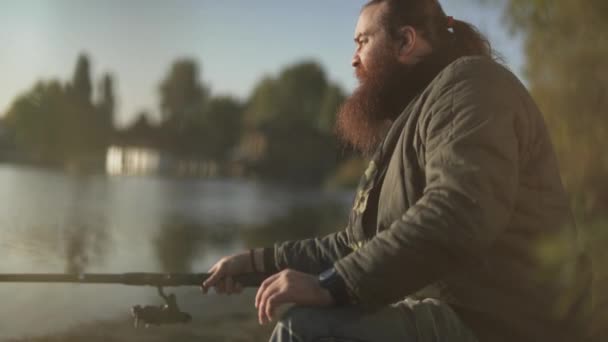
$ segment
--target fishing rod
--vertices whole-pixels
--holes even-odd
[[[132,273],[112,274],[91,273],[75,274],[39,273],[17,274],[0,274],[0,282],[35,283],[77,283],[100,284],[119,284],[135,286],[173,287],[182,286],[201,286],[204,281],[210,277],[211,273],[157,273],[133,272]],[[246,287],[255,287],[260,285],[267,275],[259,273],[250,273],[234,276],[233,279],[240,284]]]
[[[112,274],[89,273],[77,274],[39,273],[19,274],[0,274],[0,283],[69,283],[92,284],[119,284],[133,286],[152,286],[157,288],[159,296],[164,300],[165,304],[158,306],[148,305],[144,306],[136,305],[131,308],[131,313],[134,319],[134,324],[136,328],[143,324],[147,327],[151,325],[164,325],[191,322],[192,316],[186,312],[181,311],[177,303],[177,297],[173,294],[165,294],[163,287],[197,286],[201,286],[204,281],[210,277],[211,273],[158,273],[130,272],[132,273]],[[232,277],[234,281],[245,287],[257,287],[269,276],[262,273],[248,273]]]

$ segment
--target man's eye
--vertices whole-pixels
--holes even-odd
[[[358,38],[360,39],[356,39],[355,42],[357,46],[361,46],[367,43],[368,41],[368,39]]]

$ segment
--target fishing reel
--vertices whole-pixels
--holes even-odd
[[[166,295],[163,290],[163,287],[159,286],[157,287],[159,296],[164,300],[165,304],[156,306],[152,305],[148,305],[144,306],[136,305],[131,308],[131,313],[133,317],[135,329],[136,328],[143,324],[147,328],[152,325],[157,326],[165,325],[182,324],[188,323],[192,320],[192,316],[186,312],[180,310],[177,303],[177,298],[175,294]]]

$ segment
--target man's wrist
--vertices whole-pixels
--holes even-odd
[[[262,269],[264,273],[271,274],[277,273],[279,271],[276,266],[274,252],[274,247],[265,247],[267,248],[262,248],[260,249],[262,254],[261,260],[262,260],[263,267]]]
[[[321,287],[328,291],[332,298],[335,305],[342,306],[351,303],[351,301],[345,281],[335,268],[333,267],[319,274],[319,283]]]
[[[257,248],[252,250],[252,261],[251,259],[252,267],[252,271],[260,273],[264,273],[265,271],[263,261],[263,248]]]

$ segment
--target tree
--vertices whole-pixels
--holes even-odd
[[[132,124],[119,132],[118,136],[120,143],[130,145],[144,147],[158,147],[160,138],[157,126],[152,124],[149,119],[150,115],[145,111],[140,111],[136,116],[136,118]]]
[[[608,275],[605,271],[608,260],[605,245],[608,237],[605,220],[608,207],[608,160],[604,145],[608,137],[608,118],[605,113],[608,106],[608,23],[608,2],[601,0],[510,0],[507,9],[507,16],[514,30],[525,33],[526,73],[532,93],[544,113],[555,144],[565,184],[575,199],[575,207],[580,224],[584,224],[584,238],[592,260],[594,277],[593,290],[594,311],[589,326],[594,341],[608,341],[606,319],[608,312],[608,298],[605,294],[608,283]]]
[[[319,129],[326,134],[332,134],[334,129],[334,125],[336,120],[336,116],[339,109],[346,97],[342,89],[336,85],[329,85],[326,90],[323,99],[321,103],[320,112],[318,117],[317,124]]]
[[[63,124],[68,133],[67,138],[72,139],[72,143],[80,145],[77,147],[65,146],[72,152],[68,152],[69,159],[76,159],[89,158],[88,154],[102,155],[109,142],[109,137],[111,129],[108,125],[107,119],[98,107],[93,103],[92,96],[91,69],[89,59],[87,55],[83,53],[78,57],[71,83],[67,83],[64,102],[66,106],[63,110]],[[106,86],[112,87],[111,81]],[[105,92],[104,95],[110,95]]]
[[[35,161],[46,163],[61,163],[82,153],[88,144],[84,143],[88,136],[84,127],[85,122],[78,119],[80,106],[71,102],[64,89],[58,81],[50,81],[48,82],[38,82],[31,90],[17,98],[8,111],[7,118],[8,124],[15,135],[15,142],[18,149],[27,156]]]
[[[165,148],[175,154],[188,157],[195,157],[200,156],[201,152],[199,144],[201,138],[204,134],[204,130],[201,124],[205,102],[208,97],[208,89],[200,82],[198,67],[195,61],[188,59],[183,59],[177,61],[173,64],[167,77],[160,84],[160,108],[162,119],[161,128],[165,138]]]
[[[102,79],[99,86],[100,90],[100,97],[98,105],[99,110],[104,127],[105,128],[110,130],[113,128],[115,105],[114,84],[112,76],[109,74],[105,74]]]
[[[305,61],[285,67],[276,78],[266,77],[255,87],[244,114],[247,133],[242,144],[254,144],[262,135],[264,142],[264,150],[260,157],[256,155],[255,167],[262,176],[275,180],[282,180],[298,183],[319,183],[335,168],[339,155],[336,141],[332,133],[335,112],[344,98],[339,87],[329,82],[322,67],[318,63],[311,61]]]
[[[199,72],[197,64],[194,60],[187,59],[183,59],[177,61],[173,64],[167,77],[161,82],[160,89],[160,93],[161,99],[160,104],[161,114],[164,120],[168,121],[187,122],[201,113],[201,110],[208,95],[208,89],[199,81]]]
[[[23,153],[31,156],[36,159],[45,159],[51,155],[58,155],[57,143],[51,137],[53,130],[56,126],[54,121],[51,117],[52,113],[57,113],[61,105],[59,100],[63,94],[63,90],[59,82],[51,82],[47,83],[39,82],[28,92],[19,96],[12,104],[7,113],[6,118],[7,126],[15,133],[15,142],[19,150]]]
[[[202,125],[205,133],[200,146],[206,156],[216,160],[222,160],[227,159],[232,151],[236,146],[241,135],[243,106],[237,99],[229,96],[211,97],[205,108]]]
[[[289,121],[312,126],[315,126],[318,118],[321,112],[321,108],[326,91],[328,87],[328,82],[324,71],[318,63],[310,61],[305,61],[288,67],[282,71],[278,78],[281,115],[278,119],[284,119]]]
[[[279,110],[278,85],[276,80],[271,77],[265,77],[255,86],[249,99],[244,116],[244,123],[248,128],[255,129],[272,120],[279,116]]]
[[[91,103],[92,89],[90,73],[90,65],[89,60],[86,54],[81,54],[78,58],[75,70],[73,76],[71,84],[71,89],[75,97],[79,99],[85,103]]]
[[[577,1],[563,0],[510,0],[507,7],[507,16],[514,30],[525,33],[526,73],[532,93],[544,113],[555,143],[564,179],[568,188],[577,200],[577,207],[587,215],[592,216],[603,213],[608,207],[608,182],[605,176],[608,172],[608,162],[602,147],[608,136],[608,118],[604,114],[608,105],[608,20],[608,2],[601,0],[581,0]]]
[[[316,120],[321,112],[321,108],[328,85],[324,70],[318,63],[310,61],[304,61],[287,67],[282,71],[276,79],[269,77],[264,78],[255,88],[249,101],[245,119],[250,126],[259,128],[271,123],[275,124],[281,122],[288,126],[292,124],[317,125]]]
[[[110,77],[105,78],[102,103],[98,108],[91,101],[91,89],[88,58],[84,55],[79,55],[72,81],[64,86],[56,80],[38,82],[30,90],[19,96],[11,106],[7,115],[7,123],[14,134],[15,144],[17,148],[26,158],[36,162],[48,163],[60,165],[84,166],[79,164],[84,162],[90,165],[92,160],[99,164],[109,140],[111,129],[107,115],[113,107],[112,83]]]

